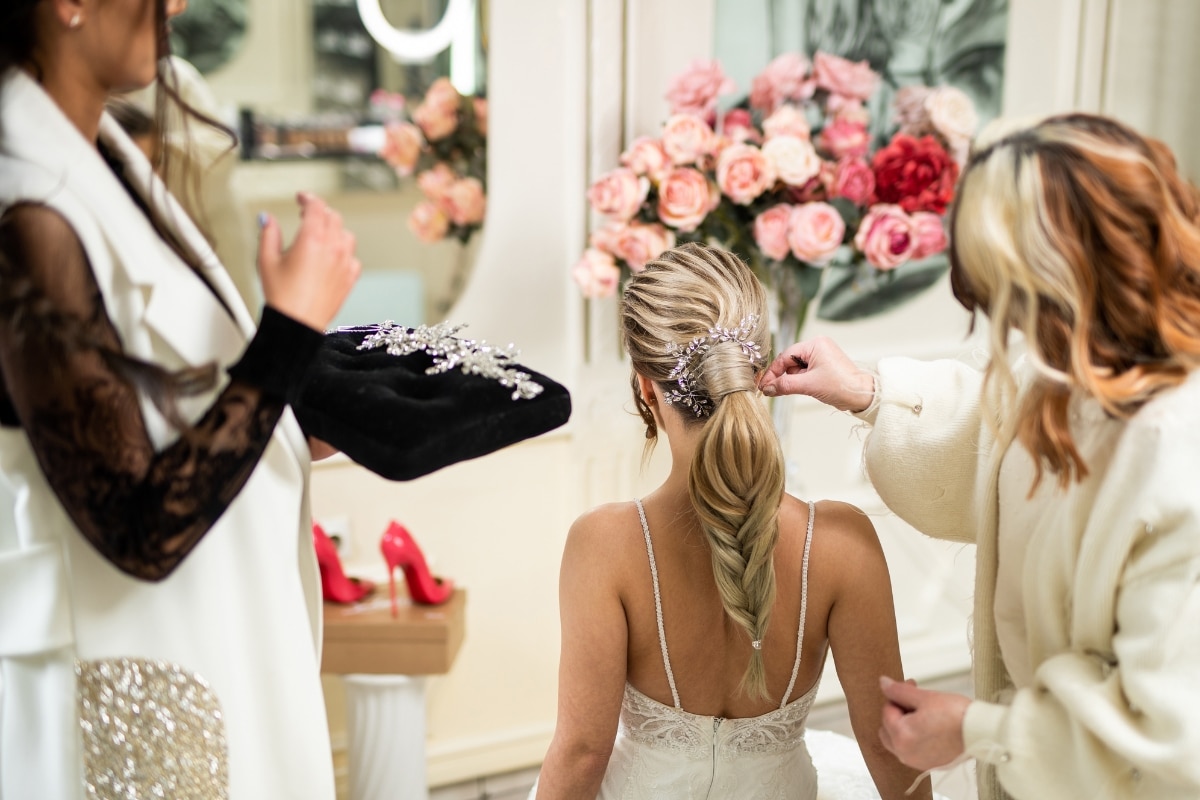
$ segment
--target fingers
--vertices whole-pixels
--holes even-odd
[[[794,344],[781,351],[767,368],[764,377],[769,376],[773,378],[802,369],[797,363],[796,358],[805,363],[810,361],[814,344],[811,339]]]
[[[264,269],[270,271],[278,265],[282,251],[282,235],[278,223],[269,215],[263,213],[259,215],[260,234],[257,260],[260,272]]]
[[[885,697],[892,703],[906,710],[917,710],[924,699],[929,693],[919,688],[913,683],[896,681],[886,676],[881,676],[880,681],[881,689]]]

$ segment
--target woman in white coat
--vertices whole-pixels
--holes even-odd
[[[320,595],[306,497],[310,449],[288,407],[328,325],[359,274],[353,241],[336,214],[313,196],[301,196],[302,227],[291,247],[282,249],[278,224],[266,221],[258,258],[266,304],[257,327],[204,238],[159,182],[146,158],[103,110],[108,94],[146,85],[157,77],[171,4],[165,0],[6,0],[0,7],[0,696],[0,798],[46,797],[333,798],[333,776],[318,670]]]
[[[977,544],[973,651],[976,700],[883,680],[889,703],[880,733],[885,745],[910,766],[925,770],[966,756],[978,759],[981,799],[1153,798],[1167,800],[1200,797],[1200,368],[1200,196],[1178,173],[1169,149],[1112,120],[1077,113],[1018,128],[1000,125],[984,132],[966,166],[950,223],[952,283],[956,297],[969,311],[982,310],[990,320],[991,360],[982,373],[958,362],[883,359],[874,374],[858,368],[827,338],[801,342],[779,355],[761,385],[767,394],[806,394],[860,416],[874,426],[865,447],[868,474],[888,506],[924,534]],[[1009,336],[1024,339],[1019,358]]]

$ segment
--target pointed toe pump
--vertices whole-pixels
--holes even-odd
[[[449,600],[453,592],[453,584],[451,580],[434,577],[430,572],[422,552],[408,530],[393,520],[383,535],[380,545],[383,556],[388,566],[389,582],[393,617],[398,615],[395,581],[395,568],[400,567],[403,571],[410,595],[414,603],[425,605],[439,605]]]
[[[374,586],[373,582],[348,577],[344,571],[334,542],[318,524],[313,523],[313,539],[320,571],[323,599],[327,602],[351,604],[359,601],[373,590]]]

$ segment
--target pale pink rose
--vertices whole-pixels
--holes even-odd
[[[866,126],[870,120],[870,115],[862,101],[855,98],[849,98],[839,95],[830,95],[826,102],[826,114],[834,119],[845,120]]]
[[[860,224],[854,240],[855,247],[863,252],[868,262],[880,270],[891,270],[908,261],[912,256],[917,246],[917,238],[912,219],[900,206],[891,204],[879,204],[870,208]]]
[[[475,224],[483,221],[486,209],[486,199],[481,182],[475,178],[468,177],[455,181],[449,188],[445,196],[443,206],[450,220],[457,225],[466,225]]]
[[[758,147],[747,144],[733,144],[723,150],[718,160],[716,175],[719,189],[736,204],[747,205],[774,185],[777,176],[773,165]]]
[[[867,61],[853,62],[838,56],[819,51],[814,56],[813,73],[819,87],[833,94],[865,101],[870,98],[879,85],[879,75],[871,69]]]
[[[694,164],[702,157],[710,153],[715,143],[715,135],[712,129],[704,120],[690,114],[677,114],[670,117],[665,124],[662,133],[662,148],[674,165],[687,165]]]
[[[457,106],[450,108],[423,102],[413,111],[413,119],[423,132],[429,141],[438,141],[452,134],[457,128],[459,123]]]
[[[807,140],[791,136],[777,136],[768,140],[762,148],[762,154],[771,164],[778,179],[792,187],[802,187],[811,179],[820,173],[822,162],[811,143]]]
[[[460,95],[448,78],[442,77],[433,82],[419,106],[413,112],[413,120],[424,132],[428,140],[435,141],[444,138],[458,128]]]
[[[719,61],[699,59],[694,61],[680,74],[673,79],[669,85],[665,97],[670,102],[670,114],[686,113],[706,118],[716,110],[718,95],[734,91],[736,87],[732,79],[725,74]]]
[[[948,243],[942,219],[939,215],[929,212],[916,212],[911,215],[913,227],[915,231],[916,246],[911,256],[913,260],[923,259],[940,253],[946,249]]]
[[[692,168],[680,167],[672,170],[659,185],[658,216],[665,223],[681,231],[687,232],[694,231],[720,200],[720,196],[702,173]]]
[[[941,86],[932,91],[925,100],[925,108],[928,112],[930,121],[934,129],[949,141],[969,140],[975,134],[978,123],[978,116],[971,100],[963,91],[951,86]]]
[[[639,272],[645,268],[646,263],[658,257],[675,243],[675,234],[659,223],[651,224],[630,223],[616,227],[611,232],[609,240],[613,255],[625,261],[632,271]]]
[[[472,104],[477,127],[481,135],[486,136],[488,129],[488,103],[486,98],[476,97],[472,99]]]
[[[757,142],[761,140],[761,136],[754,126],[752,116],[748,110],[740,108],[735,108],[727,112],[722,121],[721,127],[722,135],[731,142]]]
[[[440,77],[434,80],[421,103],[446,110],[452,109],[457,110],[460,102],[461,96],[448,77]]]
[[[385,145],[377,154],[396,170],[398,175],[405,176],[411,175],[416,163],[425,144],[425,140],[419,128],[408,122],[396,122],[385,125]]]
[[[836,119],[824,127],[819,136],[818,143],[821,148],[836,159],[860,157],[868,153],[870,142],[870,134],[865,125],[846,119]]]
[[[670,171],[671,165],[670,161],[660,142],[650,137],[640,137],[635,139],[620,157],[620,163],[631,169],[637,174],[649,177],[652,182],[657,183]]]
[[[589,246],[602,251],[615,256],[617,238],[623,228],[627,227],[627,222],[611,222],[606,225],[593,231],[589,238]]]
[[[645,200],[650,189],[650,181],[629,168],[623,167],[605,174],[590,187],[587,193],[587,197],[593,209],[598,213],[617,220],[628,220],[636,214]]]
[[[807,118],[802,110],[793,105],[785,104],[776,109],[763,123],[763,128],[766,139],[770,139],[777,136],[793,136],[803,139],[810,139],[811,135],[810,127]]]
[[[790,251],[788,239],[789,227],[793,205],[784,203],[775,205],[758,215],[755,219],[753,232],[756,244],[768,258],[775,260],[781,260],[787,256]]]
[[[823,266],[827,264],[841,244],[845,234],[845,223],[835,207],[823,202],[811,202],[795,206],[791,212],[788,235],[788,243],[792,253],[798,260],[812,265]]]
[[[408,225],[410,229],[423,243],[434,243],[443,239],[448,231],[450,222],[445,213],[430,201],[423,201],[415,206],[408,219]]]
[[[422,172],[417,175],[417,185],[426,198],[440,206],[443,202],[450,188],[460,177],[444,162],[439,161],[431,168]]]
[[[830,197],[847,199],[857,205],[864,206],[868,204],[875,189],[875,181],[874,172],[864,158],[846,158],[839,161],[834,169],[829,189]]]
[[[584,253],[581,259],[572,269],[572,275],[585,298],[600,298],[613,296],[619,283],[620,273],[612,255],[590,247]]]
[[[894,112],[893,120],[899,127],[899,132],[918,138],[932,132],[932,125],[926,105],[926,101],[933,92],[932,88],[922,85],[911,85],[900,88],[896,93],[893,103]]]
[[[780,104],[789,101],[804,101],[811,97],[815,89],[814,85],[808,78],[810,63],[800,53],[788,53],[779,56],[771,61],[763,71],[753,79],[750,97],[751,106],[768,114],[775,110]]]

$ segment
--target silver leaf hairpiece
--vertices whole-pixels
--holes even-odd
[[[531,399],[542,393],[544,386],[532,380],[530,374],[514,368],[513,363],[519,353],[512,345],[501,347],[490,345],[486,341],[460,338],[455,335],[464,328],[465,324],[451,325],[448,321],[432,326],[421,325],[410,330],[389,320],[378,325],[337,328],[340,333],[370,331],[357,348],[363,350],[385,347],[388,354],[398,356],[424,351],[433,358],[433,364],[424,371],[429,375],[443,373],[459,368],[465,373],[496,380],[504,387],[513,389],[512,400]]]
[[[670,406],[677,403],[692,409],[699,418],[710,414],[714,406],[712,399],[695,388],[694,362],[708,351],[714,344],[722,342],[734,342],[738,344],[753,366],[757,367],[763,358],[760,346],[752,338],[758,319],[758,315],[749,315],[741,320],[736,327],[728,328],[717,326],[711,327],[706,335],[695,337],[685,346],[669,342],[666,347],[667,353],[677,356],[677,362],[667,378],[676,381],[678,388],[671,390],[664,395],[664,402]]]

